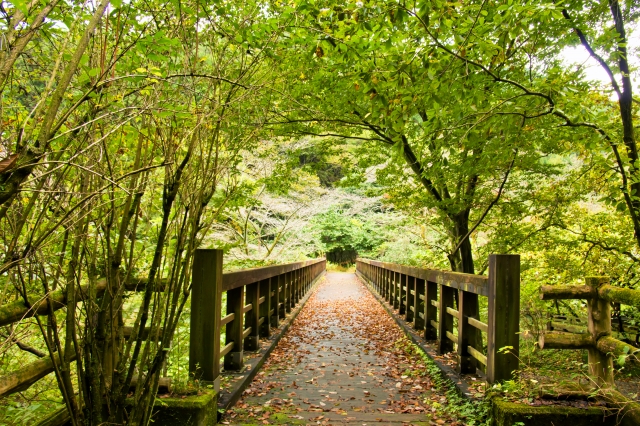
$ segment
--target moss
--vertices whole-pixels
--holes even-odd
[[[624,288],[615,287],[610,285],[603,285],[598,291],[600,298],[613,302],[617,302],[626,305],[633,306],[640,309],[640,291]]]
[[[155,405],[159,406],[157,405],[174,408],[197,409],[202,409],[207,407],[211,402],[212,397],[217,396],[214,391],[209,393],[204,393],[200,395],[181,397],[160,398],[156,399]]]
[[[585,409],[565,406],[531,406],[504,401],[499,397],[492,398],[493,410],[493,422],[494,426],[511,426],[518,423],[524,426],[549,426],[563,424],[569,424],[572,426],[590,426],[595,425],[612,426],[616,425],[615,416],[605,417],[605,413],[602,409],[594,407]]]
[[[305,424],[305,421],[300,419],[294,418],[289,417],[289,415],[285,413],[279,412],[281,413],[274,413],[274,414],[270,416],[269,421],[270,420],[269,424]]]
[[[157,398],[154,405],[153,420],[153,426],[212,426],[217,424],[217,414],[218,393],[213,391],[205,391],[202,395],[198,395],[181,397]]]

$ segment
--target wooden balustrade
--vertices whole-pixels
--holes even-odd
[[[640,308],[640,291],[610,286],[608,277],[587,277],[585,286],[540,286],[540,298],[544,300],[565,299],[587,299],[587,332],[579,334],[553,332],[541,335],[538,344],[541,349],[588,349],[589,371],[599,386],[614,387],[613,368],[613,357],[636,355],[640,352],[638,348],[612,337],[611,310],[611,303],[625,304]]]
[[[220,360],[224,359],[225,370],[237,370],[243,367],[243,350],[254,350],[259,348],[259,340],[270,336],[270,325],[275,327],[309,290],[312,284],[326,269],[326,259],[320,259],[226,273],[222,272],[222,250],[197,249],[195,254],[193,266],[191,303],[190,370],[199,380],[215,383],[218,390],[220,379]],[[0,397],[24,390],[54,371],[54,363],[59,355],[55,354],[53,361],[48,355],[0,378]],[[21,302],[14,302],[0,307],[0,325],[7,325],[35,315],[43,316],[48,314],[49,309],[42,297],[33,296],[29,299],[36,301],[30,308]],[[53,311],[66,307],[65,292],[58,291],[51,294]],[[124,284],[127,291],[144,291],[147,282],[142,279],[135,279]],[[222,319],[222,292],[227,292],[227,315]],[[96,290],[99,297],[104,291],[107,282],[102,279],[96,282]],[[84,286],[78,289],[78,300],[83,300],[88,288]],[[225,326],[225,346],[221,347],[221,328]],[[164,291],[164,281],[160,280],[154,291]],[[131,332],[131,327],[125,327],[124,334],[127,339]],[[170,381],[163,378],[162,383],[165,388],[170,387]],[[145,337],[150,333],[147,327],[142,333]]]
[[[356,273],[410,324],[427,340],[437,340],[437,348],[440,355],[456,350],[458,359],[458,372],[463,373],[476,373],[478,369],[486,371],[487,382],[492,383],[511,379],[513,373],[519,366],[520,256],[516,255],[490,255],[489,260],[489,276],[484,276],[418,268],[359,258],[356,262]],[[485,324],[479,317],[479,296],[488,298],[488,320]],[[481,333],[487,333],[487,350],[483,349]],[[508,347],[508,352],[499,350]]]
[[[189,370],[191,375],[202,382],[212,383],[217,391],[220,384],[220,360],[223,359],[224,371],[237,371],[243,368],[244,351],[254,351],[260,349],[260,340],[270,337],[271,326],[276,326],[298,303],[303,296],[308,292],[315,281],[326,270],[326,259],[319,259],[226,273],[222,274],[222,250],[199,249],[195,254],[192,278],[190,349]],[[226,291],[227,301],[226,317],[221,316],[222,295]],[[221,345],[221,332],[223,326],[225,331],[225,343]]]

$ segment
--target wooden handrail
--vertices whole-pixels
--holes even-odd
[[[488,297],[488,277],[486,276],[431,269],[420,268],[409,266],[366,259],[358,258],[357,262],[370,265],[375,266],[391,271],[443,285],[449,287]]]
[[[325,258],[311,260],[271,266],[247,269],[236,271],[223,273],[222,282],[222,290],[226,291],[281,275],[296,270],[325,261]]]
[[[318,259],[224,273],[222,273],[222,251],[215,249],[197,249],[195,255],[193,265],[191,306],[189,371],[191,375],[202,382],[211,382],[215,389],[219,389],[221,371],[220,360],[223,359],[225,371],[237,371],[243,369],[244,351],[260,350],[260,339],[269,338],[272,327],[277,327],[280,320],[284,318],[307,292],[312,288],[312,284],[323,274],[326,268],[326,259]],[[222,295],[226,291],[226,317],[221,316]],[[224,327],[225,342],[221,343],[220,338]]]
[[[222,274],[222,250],[198,249],[194,261],[191,321],[190,372],[198,371],[204,379],[219,384],[220,359],[233,356],[234,361],[242,357],[243,339],[267,335],[272,324],[277,325],[278,318],[283,317],[311,287],[312,283],[326,270],[325,258],[226,273]],[[0,397],[26,389],[39,380],[54,371],[54,364],[60,355],[56,352],[53,358],[46,356],[0,378]],[[0,326],[7,325],[35,315],[47,315],[49,311],[48,300],[43,296],[29,295],[30,307],[19,301],[0,306]],[[221,326],[238,327],[241,338],[228,342],[220,348],[220,330]],[[221,293],[229,290],[228,300],[238,304],[239,309],[221,318]],[[48,295],[55,311],[66,307],[66,290],[57,290]],[[123,285],[125,291],[144,291],[148,281],[143,278],[134,278]],[[244,304],[244,288],[247,284],[259,289],[260,296],[252,303]],[[76,301],[84,301],[89,290],[88,284],[76,289]],[[98,298],[106,291],[107,280],[103,278],[95,282]],[[245,314],[252,311],[256,317],[255,326],[243,327]],[[166,286],[166,279],[157,280],[154,291],[163,291]],[[161,388],[169,389],[171,383],[165,378],[161,378]],[[132,333],[132,327],[125,327],[123,331],[127,339]],[[151,328],[147,327],[142,331],[143,338],[148,337]],[[231,294],[237,290],[241,290],[237,295]],[[70,359],[75,361],[75,352]]]
[[[356,262],[356,272],[375,291],[388,302],[389,306],[405,317],[405,321],[412,324],[414,329],[420,330],[426,340],[437,340],[437,351],[441,354],[452,352],[457,344],[458,368],[459,373],[475,373],[477,368],[486,367],[487,379],[490,383],[512,379],[512,373],[518,369],[520,280],[520,259],[518,255],[490,255],[489,260],[489,276],[483,276],[415,267],[359,258]],[[478,296],[488,297],[488,323],[479,320]],[[487,355],[482,354],[476,347],[482,347],[481,332],[487,333]],[[499,350],[505,347],[511,348],[507,353]],[[456,327],[454,318],[458,319]]]

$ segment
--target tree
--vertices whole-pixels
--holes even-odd
[[[2,52],[11,71],[2,75],[2,151],[8,154],[0,171],[0,230],[4,254],[0,268],[4,276],[2,294],[22,301],[28,308],[42,299],[51,307],[53,291],[65,292],[67,304],[63,316],[51,309],[45,320],[35,319],[47,354],[57,359],[55,377],[73,424],[148,424],[169,344],[190,295],[190,274],[193,252],[239,190],[237,179],[242,150],[252,149],[260,138],[265,82],[271,79],[269,47],[282,28],[257,20],[262,8],[258,3],[222,4],[135,2],[81,6],[53,3],[42,6],[36,2],[26,11],[22,3],[4,4],[10,48]],[[137,382],[131,408],[125,400],[133,382]],[[40,80],[30,81],[33,72],[46,76],[44,90]],[[131,286],[144,290],[134,297],[124,293]],[[132,327],[131,337],[124,334],[125,327]],[[44,10],[49,21],[38,21]]]

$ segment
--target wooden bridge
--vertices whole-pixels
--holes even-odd
[[[492,383],[510,378],[518,367],[520,260],[518,255],[490,255],[489,277],[409,267],[363,259],[357,261],[356,275],[331,273],[324,279],[326,263],[324,259],[222,274],[222,252],[215,250],[200,250],[196,256],[193,280],[190,371],[200,381],[212,384],[219,393],[218,406],[229,413],[222,420],[227,423],[251,423],[259,413],[261,421],[274,422],[272,415],[280,415],[276,422],[358,421],[380,421],[405,424],[426,421],[429,407],[421,398],[431,379],[414,371],[421,379],[406,387],[404,375],[395,370],[389,371],[388,365],[401,365],[401,354],[391,362],[385,354],[394,354],[393,346],[403,338],[402,328],[393,320],[403,319],[405,329],[411,327],[426,342],[434,342],[437,355],[456,353],[457,372],[471,374]],[[486,319],[479,316],[479,297],[486,298],[489,314]],[[226,312],[222,312],[222,299],[226,292]],[[287,331],[298,314],[301,318]]]
[[[425,354],[446,372],[453,363],[456,373],[490,384],[510,379],[518,368],[520,295],[520,259],[518,255],[490,255],[488,276],[424,269],[358,258],[355,273],[326,273],[326,259],[322,259],[223,273],[223,251],[202,249],[195,252],[192,279],[189,365],[190,377],[209,398],[194,415],[193,408],[169,404],[171,398],[160,398],[154,424],[190,425],[264,423],[356,423],[379,422],[403,424],[429,422],[456,424],[460,419],[450,418],[434,408],[449,403],[445,390],[433,385],[434,373],[428,369]],[[601,375],[603,383],[611,383],[611,356],[602,351],[621,342],[611,338],[582,336],[567,341],[551,334],[540,346],[562,348],[587,348],[600,365],[592,373]],[[55,369],[54,360],[46,357],[8,376],[0,377],[0,397],[25,389]],[[588,286],[566,289],[543,288],[543,298],[601,297],[614,300],[613,290],[593,280]],[[0,308],[0,324],[8,324],[29,316],[47,314],[47,306],[24,307],[17,304]],[[39,424],[49,426],[64,425],[69,415],[64,408]],[[56,310],[64,307],[65,299],[54,296]],[[170,378],[161,380],[161,389],[170,392]],[[136,292],[139,283],[127,287]],[[616,352],[629,350],[615,347]]]

